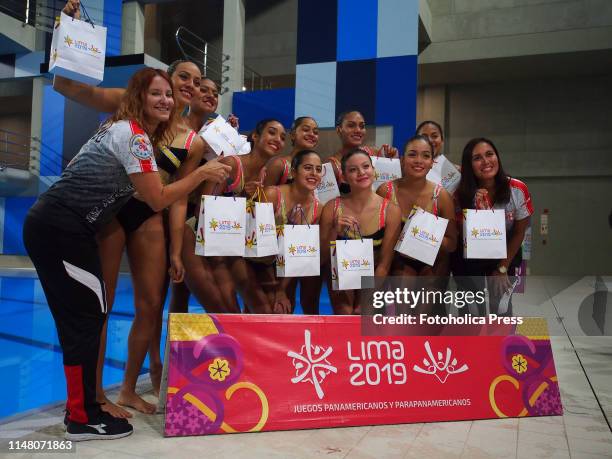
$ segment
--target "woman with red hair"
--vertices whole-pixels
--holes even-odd
[[[66,438],[75,441],[100,438],[112,439],[130,435],[133,429],[127,422],[102,411],[96,400],[96,370],[100,337],[108,312],[105,287],[96,237],[96,233],[113,219],[125,203],[137,192],[141,199],[157,212],[185,196],[204,180],[225,181],[229,168],[216,162],[211,162],[169,185],[162,185],[152,145],[162,141],[169,135],[175,105],[170,78],[164,71],[146,68],[139,71],[132,77],[116,113],[107,120],[67,166],[59,180],[40,196],[27,215],[24,227],[24,244],[37,271],[56,325],[63,352],[68,396],[67,404],[68,418]]]

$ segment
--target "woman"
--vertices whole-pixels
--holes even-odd
[[[341,162],[342,177],[350,187],[350,193],[329,202],[325,205],[321,218],[321,247],[328,247],[338,239],[342,239],[348,236],[350,239],[367,238],[373,239],[374,250],[375,276],[387,276],[391,267],[396,243],[400,232],[401,216],[399,206],[373,192],[371,188],[374,181],[374,170],[370,156],[365,150],[354,149],[344,155]],[[329,287],[331,301],[335,314],[360,314],[360,300],[359,290],[334,291]],[[322,249],[322,258],[328,261],[329,253]]]
[[[415,205],[428,212],[450,220],[448,225],[435,263],[433,267],[414,259],[396,254],[391,270],[391,275],[398,276],[430,276],[447,275],[439,272],[440,267],[446,267],[448,257],[456,248],[456,230],[453,200],[447,191],[440,186],[426,179],[428,173],[433,165],[433,155],[434,147],[427,136],[417,135],[407,141],[402,160],[402,178],[382,184],[376,192],[381,196],[389,199],[400,207],[402,222],[406,223],[412,210]]]
[[[272,159],[266,166],[266,174],[264,180],[264,186],[270,186],[281,185],[290,183],[293,179],[292,174],[292,162],[297,153],[304,150],[313,150],[317,146],[319,139],[319,130],[318,125],[312,117],[305,116],[296,118],[291,127],[289,134],[292,146],[292,152],[288,155],[278,156]]]
[[[292,178],[291,183],[278,186],[265,187],[264,194],[268,201],[273,203],[277,228],[289,224],[318,224],[322,209],[321,205],[314,195],[316,188],[320,183],[322,175],[322,163],[318,154],[312,150],[304,149],[293,155],[289,173]],[[314,315],[318,314],[321,283],[321,276],[310,276],[299,278],[282,278],[278,280],[274,302],[274,313],[292,314],[295,308],[297,283],[300,282],[300,303],[305,314]]]
[[[176,202],[169,210],[169,257],[167,257],[166,239],[162,214],[154,211],[139,199],[132,198],[109,224],[98,235],[104,275],[107,286],[107,298],[112,309],[116,283],[123,250],[126,246],[134,290],[135,315],[128,341],[128,359],[123,383],[117,403],[145,413],[154,413],[156,408],[136,394],[135,385],[147,351],[150,355],[149,363],[151,380],[155,394],[159,393],[162,366],[159,345],[162,318],[161,313],[166,292],[167,274],[166,259],[170,262],[170,275],[175,283],[181,281],[184,275],[184,269],[181,258],[184,225],[187,203],[186,195]],[[205,146],[203,140],[190,129],[181,115],[192,99],[199,91],[201,73],[197,65],[188,61],[175,61],[168,69],[177,101],[169,136],[156,152],[162,178],[166,184],[173,177],[180,179],[195,169],[200,162]],[[118,107],[125,90],[121,88],[103,88],[91,86],[56,76],[54,80],[54,88],[63,95],[100,111],[114,112]],[[106,339],[106,328],[101,343],[98,382],[98,401],[115,416],[132,417],[129,412],[115,405],[105,396],[102,386],[102,376]],[[69,0],[64,9],[64,13],[78,18],[80,14],[78,0]]]
[[[449,193],[453,194],[456,190],[460,179],[460,169],[458,165],[451,163],[457,171],[450,171],[451,177],[448,172],[442,177],[443,172],[440,165],[443,160],[447,160],[443,153],[444,141],[444,136],[442,128],[436,121],[426,120],[419,124],[416,130],[416,134],[428,137],[434,149],[434,164],[433,169],[428,175],[429,180],[436,182],[442,179],[441,183]]]
[[[208,312],[240,312],[235,292],[238,290],[248,311],[256,313],[272,313],[273,301],[259,289],[251,289],[246,286],[253,284],[249,274],[253,271],[246,265],[247,261],[241,257],[200,257],[194,254],[195,236],[198,222],[194,218],[190,223],[191,233],[186,239],[183,252],[183,259],[187,269],[185,279],[188,288]],[[203,184],[197,192],[201,195],[217,195],[251,197],[262,185],[262,177],[265,164],[273,157],[281,152],[284,147],[286,136],[284,126],[276,119],[266,119],[259,122],[251,135],[252,147],[250,154],[220,158],[220,162],[231,167],[230,178],[225,186],[219,187],[210,183]],[[257,280],[265,284],[264,289],[269,292],[275,290],[276,282],[273,274],[262,277],[269,271],[261,268]],[[207,285],[213,281],[219,288],[219,298],[210,298]],[[231,271],[231,277],[227,276],[226,267]],[[211,267],[214,271],[211,277]]]
[[[146,68],[139,71],[132,77],[118,110],[83,147],[70,163],[58,181],[43,194],[29,211],[24,227],[24,243],[36,269],[57,327],[64,356],[68,398],[67,402],[68,420],[66,438],[75,441],[99,438],[113,439],[129,435],[133,428],[126,422],[102,411],[96,399],[96,370],[101,335],[108,312],[100,257],[95,234],[113,219],[122,207],[136,192],[156,212],[185,196],[203,180],[224,181],[228,173],[227,167],[216,162],[200,167],[185,177],[169,185],[162,185],[152,147],[170,134],[175,105],[170,79],[164,71]]]
[[[341,161],[346,153],[356,148],[360,148],[368,154],[372,156],[383,156],[393,158],[398,157],[398,149],[387,144],[382,145],[378,151],[374,148],[363,145],[366,135],[366,125],[363,115],[357,111],[348,111],[340,114],[336,121],[336,131],[341,143],[341,148],[324,162],[331,162],[341,194],[349,193],[349,189],[347,183],[342,181],[341,166]]]
[[[522,260],[521,245],[533,211],[533,207],[527,186],[522,181],[510,177],[504,172],[498,150],[490,139],[476,138],[469,141],[463,150],[461,167],[463,172],[457,193],[459,209],[498,209],[505,214],[507,246],[507,257],[502,260],[463,259],[460,253],[453,257],[453,272],[458,276],[487,276],[489,283],[491,313],[498,313],[498,307],[501,296],[512,287],[509,277],[520,264]],[[510,303],[505,314],[512,315],[512,308]],[[480,284],[480,277],[471,280]],[[485,285],[479,285],[482,289]]]

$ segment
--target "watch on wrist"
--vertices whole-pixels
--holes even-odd
[[[502,274],[507,274],[508,270],[508,268],[502,265],[501,265],[497,267],[497,270]]]

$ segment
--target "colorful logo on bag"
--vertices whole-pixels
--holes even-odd
[[[305,244],[291,244],[287,249],[291,256],[298,257],[310,257],[315,256],[317,252],[317,248],[313,246]]]
[[[71,47],[72,46],[74,42],[69,35],[65,35],[67,36],[64,36],[64,43],[69,47]]]
[[[410,231],[413,238],[421,242],[422,242],[436,246],[440,242],[438,238],[433,234],[425,230],[418,227],[419,226],[414,226]]]
[[[385,182],[392,181],[401,177],[393,173],[382,171],[383,172],[375,171],[375,181],[380,181]]]
[[[148,139],[145,135],[141,134],[136,134],[131,137],[129,143],[129,147],[131,154],[140,160],[147,160],[151,158],[152,154],[152,148],[150,143]]]
[[[502,232],[495,228],[481,227],[483,228],[474,228],[470,232],[472,239],[483,240],[502,240]]]
[[[371,265],[370,261],[366,259],[353,259],[349,260],[345,259],[342,259],[341,264],[345,271],[358,271],[369,270]]]
[[[317,190],[318,192],[322,192],[327,190],[333,188],[335,184],[335,182],[330,180],[324,181],[322,180],[318,186],[317,185]]]
[[[454,178],[458,175],[458,171],[451,171],[451,172],[441,179],[441,185],[445,188],[454,181]]]
[[[209,227],[213,232],[217,233],[234,234],[239,233],[242,227],[238,221],[233,220],[221,219],[216,220],[213,216],[209,223]]]
[[[246,235],[245,238],[245,247],[249,249],[253,248],[258,245],[257,244],[257,238],[255,232],[256,231],[252,231],[251,235]]]
[[[261,223],[258,228],[261,235],[265,235],[264,234],[268,235],[271,233],[273,234],[275,231],[275,225],[268,223],[265,224]]]
[[[64,42],[68,47],[72,47],[74,44],[74,48],[79,50],[86,51],[93,54],[101,54],[101,50],[97,47],[85,41],[81,40],[74,40],[68,35],[64,35]]]

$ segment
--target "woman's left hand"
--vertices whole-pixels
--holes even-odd
[[[184,280],[185,270],[182,260],[181,255],[170,255],[170,267],[168,271],[171,279],[175,283],[179,283]]]
[[[490,277],[491,281],[491,287],[495,296],[500,297],[506,292],[512,288],[512,284],[507,274],[508,273],[501,273],[496,269]]]
[[[399,153],[398,149],[391,145],[387,144],[383,144],[380,148],[377,154],[377,156],[382,156],[388,158],[397,158],[399,157]]]

